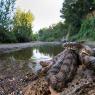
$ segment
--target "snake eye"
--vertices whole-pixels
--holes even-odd
[[[81,48],[80,54],[91,55],[89,56],[93,55],[93,51],[90,49],[92,48],[86,47],[82,49]]]

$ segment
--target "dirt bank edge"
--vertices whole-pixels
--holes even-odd
[[[26,48],[37,46],[44,45],[61,45],[61,42],[29,42],[27,43],[21,43],[7,44],[0,44],[0,54],[5,53],[7,53],[20,50]]]

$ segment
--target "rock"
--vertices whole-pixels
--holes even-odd
[[[48,61],[40,61],[40,65],[43,67],[47,67],[47,66],[52,64],[52,61],[50,60],[46,60]]]

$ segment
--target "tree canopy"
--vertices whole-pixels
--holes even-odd
[[[85,18],[86,15],[90,12],[94,10],[95,10],[95,5],[93,0],[64,0],[62,9],[61,10],[61,15],[62,13],[61,18],[65,19],[65,23],[69,24],[68,25],[68,27],[67,31],[70,30],[70,36],[77,34],[79,32],[82,22]]]
[[[93,39],[94,41],[94,28],[93,30],[95,15],[95,0],[64,0],[62,5],[62,9],[60,10],[61,14],[60,18],[61,17],[63,19],[65,19],[64,23],[59,24],[61,23],[59,23],[55,25],[48,28],[44,28],[39,31],[39,39],[43,41],[52,41],[59,40],[63,38],[64,41],[64,39],[71,40],[77,40],[85,38],[84,39],[90,38],[89,39]],[[88,28],[89,26],[89,30]],[[91,37],[92,35],[92,38]]]
[[[12,16],[15,4],[15,1],[17,0],[0,0],[0,42],[11,42],[11,41],[15,42],[16,38],[14,36],[12,32],[10,32],[12,27]]]
[[[67,27],[65,23],[64,25],[62,22],[60,22],[56,24],[51,26],[48,28],[44,28],[39,30],[39,34],[37,35],[39,35],[38,39],[42,41],[57,41],[64,37],[64,35],[65,35],[67,31],[66,30]],[[64,27],[64,28],[63,29],[63,27]]]
[[[1,26],[5,28],[10,28],[12,21],[12,16],[14,7],[16,0],[0,0],[0,26]]]
[[[32,22],[34,21],[34,17],[32,13],[30,11],[26,12],[19,9],[18,9],[15,14],[13,24],[13,31],[14,31],[17,38],[18,42],[22,42],[31,41],[32,39]]]
[[[34,17],[33,15],[30,11],[26,12],[19,9],[18,8],[15,13],[15,5],[16,0],[0,0],[0,44],[1,42],[4,43],[18,42],[22,42],[31,41],[32,39],[32,35],[33,37],[32,32],[32,22],[34,21]]]

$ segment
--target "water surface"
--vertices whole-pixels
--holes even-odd
[[[23,66],[26,66],[27,69],[27,66],[35,71],[36,71],[40,68],[42,67],[38,64],[39,62],[39,61],[43,60],[47,60],[51,59],[55,56],[62,51],[63,51],[63,47],[59,45],[46,45],[44,46],[40,46],[36,47],[28,48],[13,52],[9,53],[3,54],[0,55],[0,60],[5,60],[6,62],[6,60],[11,64],[16,63],[14,62],[18,63],[16,62],[17,60],[20,65],[21,63],[26,61],[25,65]],[[32,62],[36,62],[36,64],[34,63]],[[6,64],[7,66],[7,63]]]

